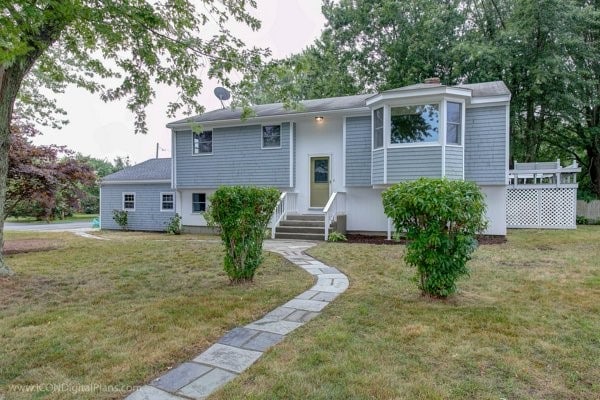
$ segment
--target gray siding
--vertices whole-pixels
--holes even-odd
[[[261,125],[254,125],[213,129],[213,153],[209,155],[192,155],[192,131],[180,131],[175,134],[176,167],[177,171],[176,180],[176,188],[191,188],[195,187],[214,188],[224,185],[258,185],[282,187],[289,187],[290,165],[290,123],[283,123],[281,130],[281,149],[261,149],[262,133]]]
[[[378,184],[384,184],[384,150],[380,149],[372,152],[372,175],[371,180],[373,185]]]
[[[295,187],[296,185],[297,163],[296,159],[297,149],[297,130],[296,123],[293,123],[293,133],[294,131],[293,140],[293,179],[292,186]]]
[[[171,211],[161,211],[161,192],[171,192],[175,194],[175,202],[177,202],[175,191],[171,189],[170,184],[109,184],[101,186],[101,212],[100,216],[102,229],[121,229],[113,219],[113,209],[122,210],[122,194],[125,192],[135,192],[135,211],[128,211],[128,226],[130,230],[157,231],[164,231],[171,218],[175,215],[175,210]]]
[[[506,106],[492,106],[494,107],[467,108],[465,116],[466,120],[465,135],[465,179],[473,181],[479,184],[506,184],[506,155],[508,150],[506,146]]]
[[[362,117],[348,117],[346,120],[346,146],[345,150],[346,156],[346,165],[345,178],[346,186],[369,186],[371,183],[371,116],[364,116]]]
[[[445,169],[446,177],[450,179],[461,180],[463,179],[463,147],[446,147]]]
[[[389,148],[387,158],[387,183],[393,183],[410,180],[414,180],[420,177],[441,177],[441,169],[442,161],[441,146],[428,146],[426,147],[417,147]]]

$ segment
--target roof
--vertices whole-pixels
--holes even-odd
[[[323,113],[342,110],[367,108],[366,100],[378,94],[362,94],[356,95],[300,101],[301,107],[298,109],[288,109],[284,107],[283,103],[277,103],[258,105],[251,107],[254,113],[253,118],[272,117],[287,115],[298,115],[312,113]],[[206,113],[172,122],[166,125],[169,128],[182,124],[193,123],[203,123],[234,120],[240,120],[242,115],[242,108],[233,109],[226,108],[210,111]],[[450,87],[471,90],[472,97],[478,97],[501,96],[510,95],[510,91],[502,81],[455,85]],[[418,90],[422,89],[446,87],[437,83],[431,84],[420,83],[386,91],[382,93],[389,93]]]
[[[171,179],[171,158],[158,158],[156,159],[150,159],[133,166],[127,167],[122,170],[106,176],[102,179],[102,183],[113,183],[133,181],[166,181]]]

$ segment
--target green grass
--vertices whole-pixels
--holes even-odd
[[[345,272],[350,277],[350,288],[326,309],[323,314],[288,336],[284,342],[273,348],[244,374],[215,394],[210,399],[527,399],[598,399],[600,390],[600,227],[581,227],[574,231],[513,230],[509,233],[508,244],[481,246],[470,263],[472,276],[459,282],[459,294],[445,301],[433,300],[420,295],[413,280],[414,270],[402,262],[404,246],[382,246],[336,243],[324,243],[308,251],[315,257]]]
[[[67,217],[64,219],[58,219],[50,220],[49,223],[54,224],[58,223],[75,222],[80,222],[91,221],[99,216],[96,214],[78,214],[76,213],[71,216]],[[39,220],[34,217],[8,217],[5,222],[22,223],[43,223],[48,221],[43,220]]]
[[[222,268],[222,248],[220,243],[198,241],[195,235],[170,236],[162,234],[102,233],[112,241],[80,238],[70,234],[43,234],[6,232],[7,240],[30,239],[49,239],[60,249],[9,256],[5,259],[17,274],[13,279],[0,279],[0,399],[42,399],[97,399],[122,398],[126,393],[103,389],[93,392],[75,391],[83,385],[111,385],[118,388],[143,384],[176,364],[190,359],[212,344],[227,330],[259,318],[267,312],[309,287],[312,283],[311,277],[277,255],[268,254],[253,283],[242,286],[230,286]],[[24,393],[18,390],[51,384],[74,388],[63,391],[50,389]]]

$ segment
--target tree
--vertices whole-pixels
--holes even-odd
[[[20,122],[15,122],[12,126],[7,182],[7,188],[4,211],[6,216],[14,216],[31,215],[41,219],[51,219],[58,215],[60,217],[79,205],[79,201],[85,196],[84,186],[94,184],[96,180],[96,176],[90,167],[73,156],[71,152],[63,146],[35,146],[30,139],[40,133],[33,126]]]
[[[128,108],[135,114],[135,132],[146,132],[145,109],[155,95],[153,84],[166,84],[178,87],[178,100],[169,104],[166,114],[172,117],[179,110],[187,113],[203,111],[196,99],[202,88],[202,76],[206,74],[228,84],[228,74],[233,71],[248,71],[256,67],[268,52],[257,49],[246,49],[243,42],[230,33],[226,25],[233,20],[257,30],[261,23],[246,11],[246,7],[257,7],[254,0],[203,1],[200,8],[188,0],[129,1],[113,0],[46,0],[35,2],[24,0],[2,1],[0,9],[0,129],[0,215],[4,215],[10,134],[10,123],[15,107],[23,117],[59,125],[61,112],[55,102],[44,97],[40,88],[61,91],[69,83],[99,94],[103,100],[126,99]],[[0,274],[8,274],[9,270],[0,254]],[[0,245],[3,240],[3,229],[0,229]],[[211,29],[216,32],[212,35],[205,34]],[[202,39],[201,32],[209,37]],[[115,83],[112,87],[103,82]]]
[[[114,164],[105,159],[101,159],[83,155],[79,153],[75,156],[77,160],[88,165],[95,173],[99,179],[116,172],[130,165],[129,158],[119,156],[114,159]],[[100,199],[99,186],[98,182],[94,181],[93,183],[84,187],[86,195],[81,204],[84,212],[87,214],[95,214],[99,212],[99,203]]]
[[[419,285],[422,293],[436,297],[446,297],[456,292],[456,282],[459,277],[468,274],[467,263],[476,247],[475,235],[485,229],[485,198],[475,183],[442,179],[419,178],[419,180],[397,184],[384,191],[382,195],[385,214],[393,221],[397,234],[406,234],[408,241],[405,257],[407,263],[416,267]]]

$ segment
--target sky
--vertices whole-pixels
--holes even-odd
[[[37,144],[50,144],[65,145],[76,152],[111,161],[118,156],[129,156],[132,165],[156,156],[156,143],[160,143],[159,157],[171,157],[170,130],[164,126],[173,119],[166,117],[166,106],[170,100],[174,100],[175,91],[167,87],[156,88],[157,94],[155,101],[147,109],[148,134],[134,134],[134,118],[132,113],[126,109],[125,102],[113,102],[105,103],[96,96],[75,87],[70,87],[63,93],[55,96],[60,106],[67,111],[69,124],[61,129],[41,128],[43,134],[33,141]],[[281,58],[300,51],[313,42],[319,35],[325,24],[325,20],[321,13],[321,0],[257,0],[257,9],[250,12],[262,21],[262,28],[257,32],[252,32],[249,28],[240,26],[232,27],[232,31],[244,40],[248,46],[269,47],[274,58]],[[213,93],[214,88],[218,86],[218,82],[206,80],[203,92],[198,98],[207,111],[222,107]]]

